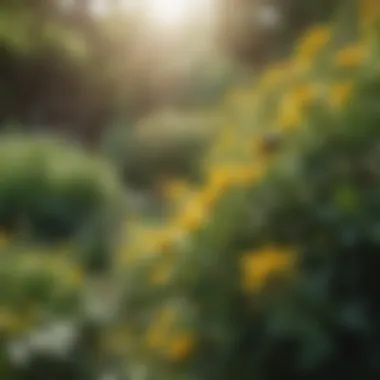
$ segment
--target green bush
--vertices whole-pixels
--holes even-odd
[[[108,364],[107,352],[97,357],[101,351],[100,338],[107,323],[102,313],[100,317],[92,304],[101,302],[104,310],[108,304],[94,283],[99,277],[108,281],[109,277],[104,276],[112,268],[121,219],[126,213],[122,203],[122,188],[112,167],[99,157],[85,152],[80,147],[54,137],[8,134],[0,137],[0,253],[1,257],[0,282],[0,377],[10,379],[27,379],[53,377],[59,379],[94,379],[105,371]]]
[[[135,339],[131,357],[147,365],[147,379],[257,379],[266,380],[293,379],[306,380],[328,378],[377,379],[380,375],[380,368],[377,359],[379,351],[379,312],[380,294],[378,290],[380,185],[379,164],[379,126],[380,77],[378,67],[380,39],[378,33],[360,34],[348,44],[341,46],[342,24],[338,24],[338,31],[325,25],[311,29],[297,47],[294,58],[270,69],[258,83],[256,89],[248,88],[232,95],[235,104],[227,103],[225,113],[236,117],[236,125],[226,127],[226,135],[234,140],[227,152],[224,145],[217,160],[211,164],[210,174],[218,173],[219,195],[210,201],[208,184],[194,192],[193,205],[203,207],[202,221],[175,235],[176,240],[157,244],[155,255],[141,253],[126,269],[136,283],[127,289],[129,327]],[[257,170],[256,180],[240,181],[228,170],[248,167]],[[278,133],[281,143],[273,150],[265,149],[271,132]],[[171,271],[156,283],[151,269],[164,269],[169,262]],[[168,221],[168,231],[176,226],[175,221]]]
[[[199,166],[204,153],[215,130],[212,120],[203,115],[192,114],[169,111],[163,111],[158,114],[148,117],[132,128],[121,127],[112,131],[105,139],[105,147],[106,153],[114,162],[119,169],[127,185],[137,188],[151,189],[164,180],[175,177],[196,178],[199,172]]]
[[[112,241],[118,228],[114,227],[120,217],[122,194],[118,179],[112,168],[101,159],[86,153],[81,149],[56,138],[6,135],[0,140],[0,228],[6,232],[26,241],[63,242],[73,238],[85,247],[97,245],[91,248],[92,255],[99,250],[104,251],[105,247],[99,248],[107,241]]]
[[[252,191],[252,212],[246,221],[246,226],[255,226],[255,229],[246,230],[246,243],[255,244],[259,241],[270,242],[279,245],[293,246],[299,252],[298,263],[300,273],[288,298],[281,299],[265,311],[261,338],[251,342],[260,358],[257,367],[263,379],[292,378],[330,378],[345,377],[374,379],[380,375],[380,370],[376,362],[379,343],[377,336],[379,330],[378,313],[379,296],[376,269],[379,264],[379,222],[380,200],[378,190],[380,182],[379,170],[379,116],[376,105],[380,99],[380,76],[367,67],[358,81],[356,90],[349,105],[338,119],[322,108],[309,112],[308,119],[310,124],[289,145],[289,150],[273,166],[266,180]]]
[[[102,349],[100,339],[107,322],[102,313],[99,317],[93,305],[101,300],[103,310],[109,305],[93,282],[99,278],[109,280],[104,271],[112,269],[121,219],[125,214],[122,187],[113,168],[102,158],[86,152],[80,147],[56,137],[10,134],[1,135],[0,146],[0,253],[1,258],[0,275],[0,377],[10,379],[28,379],[53,377],[59,379],[94,379],[105,371],[108,365],[106,352],[97,358]]]
[[[70,253],[57,249],[13,248],[1,246],[2,263],[0,273],[0,373],[3,378],[12,379],[23,378],[27,379],[53,377],[59,379],[93,379],[96,372],[101,373],[96,367],[95,353],[99,348],[96,338],[101,330],[99,325],[91,333],[91,327],[93,318],[85,306],[85,285],[88,280],[82,267],[70,259]]]

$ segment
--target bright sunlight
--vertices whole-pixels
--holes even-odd
[[[210,1],[204,0],[148,0],[146,6],[146,12],[154,23],[162,27],[176,28],[180,27],[188,22],[197,18],[201,18],[210,13]]]

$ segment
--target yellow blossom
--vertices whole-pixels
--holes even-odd
[[[253,163],[249,163],[245,164],[230,164],[217,166],[212,169],[210,173],[209,182],[210,189],[218,190],[220,191],[227,188],[231,186],[239,185],[245,185],[249,184],[253,181],[260,177],[262,173],[262,166],[258,164]]]
[[[182,359],[188,356],[194,347],[195,345],[195,339],[194,335],[188,332],[182,332],[173,338],[170,342],[168,350],[168,354],[172,359],[177,360]]]
[[[231,184],[231,180],[232,174],[234,168],[231,168],[231,165],[228,165],[223,164],[212,167],[209,174],[209,180],[208,178],[210,188],[217,189],[223,189],[227,188]]]
[[[227,188],[234,186],[244,186],[250,184],[261,176],[262,172],[262,165],[250,163],[248,164],[240,164],[218,165],[211,169],[208,180],[204,188],[200,190],[198,198],[205,208],[209,211],[214,203],[224,192]]]
[[[329,93],[329,101],[333,108],[339,108],[345,105],[354,88],[354,84],[351,82],[339,82],[341,83],[336,83],[331,86]]]
[[[200,201],[210,210],[214,204],[217,200],[219,196],[223,193],[223,189],[217,186],[215,186],[211,183],[207,183],[205,187],[201,190],[199,197],[200,197]]]
[[[159,349],[166,345],[169,332],[172,327],[174,322],[177,315],[177,310],[171,307],[165,307],[158,312],[154,321],[148,329],[146,333],[145,339],[147,344],[149,348],[154,349]]]
[[[269,275],[275,272],[285,270],[291,268],[293,263],[293,257],[292,252],[282,250],[275,247],[267,247],[261,250],[250,252],[244,255],[241,262],[242,276],[242,286],[247,291],[251,291],[259,288],[264,285]]]
[[[297,102],[294,98],[290,96],[285,96],[280,105],[277,123],[280,129],[292,129],[298,127],[302,120],[302,113],[301,104]]]
[[[316,54],[330,41],[331,37],[331,29],[326,26],[314,26],[309,29],[303,36],[298,45],[296,51],[297,55],[297,59],[299,59],[303,62],[308,62],[314,59]]]
[[[379,18],[380,12],[380,2],[377,0],[360,0],[359,3],[359,19],[361,26],[365,29],[363,30],[367,31],[373,26],[375,21]]]
[[[337,67],[342,68],[354,68],[358,66],[366,57],[367,51],[366,46],[362,43],[358,43],[346,47],[340,50],[336,55],[334,60]]]
[[[174,225],[189,232],[193,231],[199,228],[203,223],[207,217],[207,210],[204,206],[199,198],[193,198],[195,199],[190,199],[180,211],[178,216],[175,219]]]
[[[310,101],[318,95],[318,87],[310,83],[297,86],[290,92],[285,95],[280,103],[279,108],[278,118],[277,122],[280,129],[292,129],[297,127],[301,124],[303,116],[303,110],[306,105],[310,103]]]
[[[155,324],[149,328],[146,334],[145,339],[147,344],[150,349],[156,349],[161,347],[165,342],[167,337],[166,336],[166,331],[162,329],[160,325]]]
[[[293,92],[295,97],[298,101],[304,105],[305,104],[306,104],[312,100],[317,96],[318,92],[318,87],[312,83],[306,83],[295,87]]]

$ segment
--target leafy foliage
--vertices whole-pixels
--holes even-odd
[[[4,135],[0,143],[0,225],[2,230],[23,240],[59,242],[70,240],[80,241],[87,253],[89,249],[90,258],[98,253],[102,256],[107,256],[106,242],[112,241],[116,235],[110,231],[116,228],[120,217],[121,187],[113,170],[98,157],[86,154],[80,149],[62,140],[46,137],[24,137],[13,135]],[[89,258],[88,265],[93,260]]]
[[[133,356],[148,366],[147,379],[212,379],[216,378],[303,379],[349,377],[378,378],[379,370],[374,361],[378,344],[376,258],[378,249],[377,214],[379,199],[377,195],[378,125],[377,100],[379,96],[377,67],[379,38],[373,34],[361,34],[343,45],[338,33],[343,24],[312,27],[299,43],[292,59],[268,69],[255,86],[232,94],[223,109],[226,124],[220,140],[206,161],[209,172],[204,187],[196,189],[182,185],[172,193],[178,206],[166,228],[134,229],[141,237],[134,246],[122,252],[128,278],[127,299],[130,330],[135,333],[132,348]]]
[[[3,139],[0,146],[0,218],[3,227],[0,278],[0,369],[4,378],[40,378],[44,376],[91,380],[107,374],[122,378],[143,374],[145,380],[261,379],[378,378],[380,370],[377,362],[379,297],[377,276],[379,240],[379,186],[378,103],[380,96],[379,56],[380,36],[373,18],[380,10],[377,3],[358,2],[361,8],[355,25],[348,21],[350,7],[336,23],[318,24],[305,32],[288,60],[269,66],[259,78],[232,92],[213,110],[221,131],[203,159],[202,177],[197,184],[180,178],[164,181],[163,190],[170,202],[166,223],[127,217],[119,234],[120,189],[114,172],[97,159],[55,140],[8,137]],[[154,180],[161,178],[160,156],[179,143],[175,132],[184,118],[155,119],[140,127],[127,152],[110,150],[125,166],[140,160],[133,174],[143,175],[149,166]],[[60,319],[69,320],[61,336],[47,329],[55,342],[63,343],[63,336],[72,338],[63,354],[55,356],[56,351],[39,336],[36,349],[34,332]],[[197,123],[191,120],[181,149],[185,150]],[[157,148],[148,165],[140,169],[152,147]],[[188,155],[170,150],[170,161]],[[95,272],[87,270],[103,268],[106,256],[109,271]],[[72,237],[64,248],[53,244]],[[20,350],[30,361],[19,362]],[[173,176],[185,168],[177,163]],[[125,148],[123,138],[115,138]],[[41,239],[52,242],[48,245],[41,244]]]

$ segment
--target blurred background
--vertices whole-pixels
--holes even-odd
[[[380,295],[377,273],[380,262],[380,148],[379,143],[380,59],[379,0],[1,0],[0,9],[0,379],[17,380],[52,379],[105,380],[308,380],[344,378],[374,380],[380,378]]]

